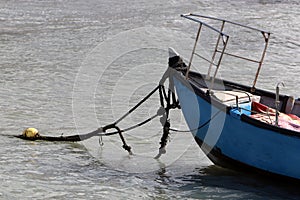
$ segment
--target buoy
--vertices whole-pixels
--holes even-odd
[[[40,136],[38,130],[35,128],[28,128],[24,130],[22,134],[23,137],[28,138],[36,138]]]

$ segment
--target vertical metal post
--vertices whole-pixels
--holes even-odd
[[[208,71],[206,78],[209,79],[212,66],[217,52],[219,44],[219,42],[221,38],[221,34],[219,34],[217,42],[215,48],[214,53],[212,57],[210,65]],[[220,31],[221,33],[223,30],[225,25],[225,21],[223,21],[222,24]]]
[[[195,42],[191,56],[189,64],[187,70],[185,78],[186,77],[187,80],[189,72],[193,58],[195,50],[196,50],[196,48],[200,34],[202,25],[202,22],[201,24],[200,22],[199,27],[196,38]]]
[[[225,51],[229,38],[229,36],[225,35],[224,35],[220,33],[222,37],[224,46],[223,47],[221,54],[219,58],[218,64],[217,64],[215,72],[213,77],[209,88],[209,93],[211,90],[212,88],[213,90],[214,82],[215,78],[219,69],[223,55],[224,55]],[[224,39],[225,36],[225,41]]]
[[[279,82],[278,84],[277,82],[276,90],[275,105],[276,110],[275,119],[275,125],[278,126],[279,109],[280,100],[279,99],[279,86],[281,83],[283,87],[285,86],[283,82]]]
[[[260,72],[261,68],[266,52],[267,49],[270,36],[270,33],[260,32],[262,33],[265,40],[265,45],[260,61],[259,60],[259,65],[256,73],[255,78],[253,82],[253,87],[252,85],[251,91],[253,92],[255,91],[255,87],[258,77],[258,76]]]

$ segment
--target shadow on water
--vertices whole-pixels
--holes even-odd
[[[195,173],[190,175],[185,176],[180,178],[183,183],[180,189],[184,191],[188,191],[189,198],[204,199],[208,198],[217,199],[299,199],[300,195],[300,183],[294,182],[290,182],[286,180],[273,179],[269,177],[255,175],[251,174],[247,174],[244,172],[238,172],[226,169],[213,165],[200,169],[196,169]],[[215,194],[212,197],[211,194]]]

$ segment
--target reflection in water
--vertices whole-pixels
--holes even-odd
[[[300,194],[299,187],[299,183],[287,182],[282,182],[282,180],[259,176],[252,174],[247,174],[243,172],[239,172],[226,169],[214,165],[196,170],[196,173],[182,177],[180,177],[185,183],[181,188],[188,191],[192,191],[191,194],[192,196],[197,197],[210,196],[212,190],[216,192],[215,196],[219,196],[219,198],[240,199],[250,198],[251,199],[298,199]]]

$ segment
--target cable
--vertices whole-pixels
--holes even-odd
[[[220,109],[218,112],[213,115],[210,119],[198,127],[194,129],[188,130],[181,130],[170,128],[168,129],[175,132],[192,132],[198,130],[199,130],[205,126],[215,118],[221,111]]]

